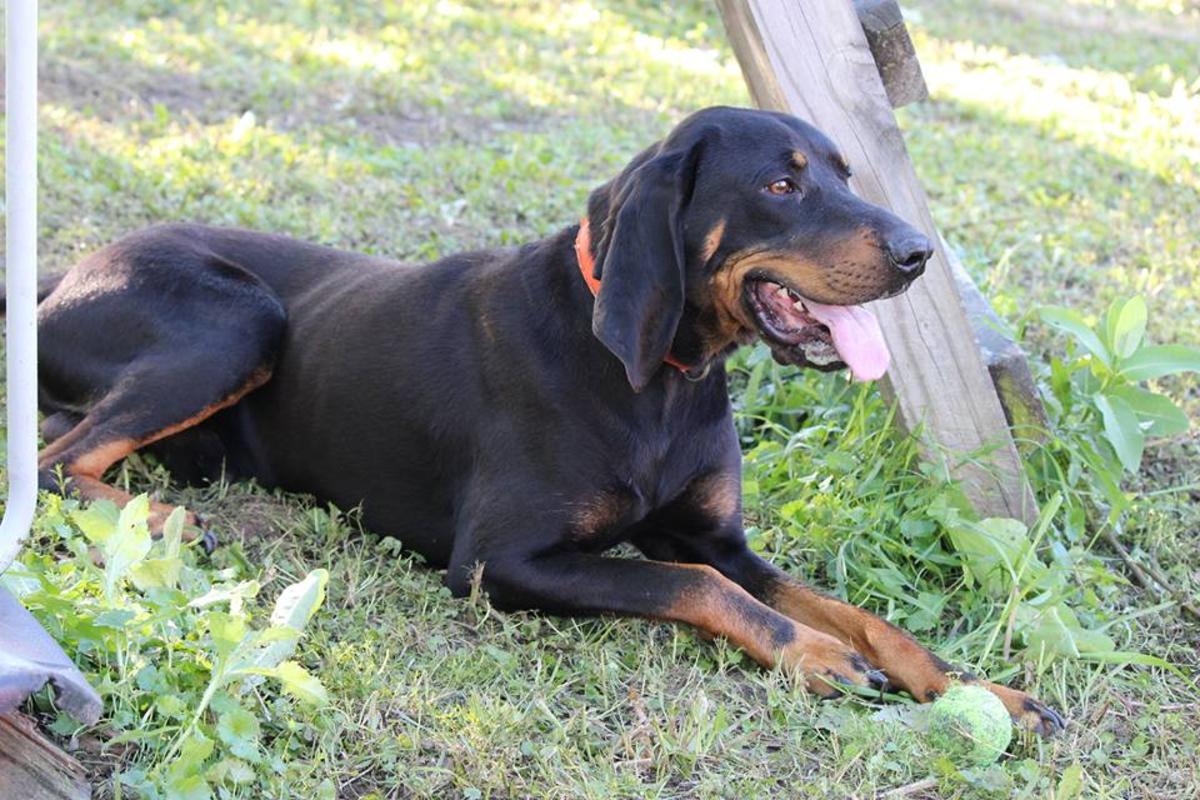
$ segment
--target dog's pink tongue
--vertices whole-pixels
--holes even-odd
[[[855,379],[861,381],[878,379],[887,371],[890,356],[877,319],[870,311],[861,306],[843,306],[823,305],[805,299],[804,306],[811,315],[830,329],[833,343],[841,359],[846,363]]]

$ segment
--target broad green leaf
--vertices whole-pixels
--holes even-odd
[[[118,533],[125,533],[147,527],[150,510],[150,504],[148,496],[144,493],[131,498],[120,511],[117,522]]]
[[[1081,656],[1089,654],[1102,654],[1114,651],[1116,646],[1114,641],[1105,634],[1084,629],[1080,627],[1070,627],[1071,633],[1077,649]]]
[[[164,549],[164,557],[168,559],[176,558],[180,554],[184,524],[186,517],[186,510],[181,506],[176,506],[164,523],[162,540]]]
[[[1089,327],[1078,312],[1064,307],[1050,306],[1040,308],[1038,312],[1042,320],[1047,324],[1074,337],[1089,352],[1105,364],[1111,366],[1112,357],[1107,348],[1096,333]]]
[[[191,710],[189,706],[179,696],[172,694],[160,694],[155,697],[154,704],[155,708],[159,713],[169,717],[182,720]]]
[[[326,587],[329,579],[329,572],[325,569],[317,569],[312,571],[302,580],[284,589],[279,595],[270,618],[271,624],[277,626],[285,626],[302,631],[324,600]]]
[[[1139,294],[1123,302],[1115,301],[1110,308],[1106,320],[1107,345],[1112,353],[1119,358],[1125,358],[1133,354],[1141,344],[1145,333],[1147,318],[1147,310],[1145,300]]]
[[[132,498],[120,512],[115,530],[100,544],[105,561],[105,595],[111,602],[117,585],[122,578],[126,576],[133,566],[141,562],[149,552],[152,544],[147,522],[149,514],[149,501],[147,495],[143,494]]]
[[[273,628],[287,628],[296,632],[296,636],[291,638],[280,636],[270,639],[264,637],[259,640],[266,645],[253,659],[254,665],[263,668],[274,667],[289,658],[294,653],[297,639],[324,600],[329,574],[326,569],[315,569],[302,580],[284,589],[277,600],[270,618]]]
[[[1045,608],[1037,608],[1030,604],[1024,604],[1018,610],[1018,627],[1027,646],[1031,653],[1049,656],[1066,656],[1072,658],[1102,656],[1115,650],[1115,643],[1107,636],[1097,631],[1084,629],[1069,606],[1060,602]]]
[[[116,529],[120,512],[114,504],[107,500],[101,500],[93,503],[85,509],[81,509],[71,512],[70,519],[83,533],[90,542],[97,545],[102,545]]]
[[[284,690],[290,694],[307,703],[315,705],[325,705],[328,701],[326,690],[317,678],[309,673],[299,664],[293,661],[286,661],[273,668],[246,670],[250,672],[278,679]]]
[[[217,727],[217,735],[228,747],[231,754],[256,764],[261,758],[258,747],[260,728],[258,719],[248,711],[240,707],[231,709],[220,715]]]
[[[1111,389],[1108,393],[1121,398],[1133,409],[1143,427],[1144,434],[1148,436],[1173,436],[1188,430],[1189,420],[1186,414],[1168,397],[1133,386],[1119,386]]]
[[[1077,760],[1070,766],[1063,770],[1057,789],[1054,795],[1055,800],[1074,800],[1081,795],[1083,787],[1083,768]]]
[[[268,644],[276,642],[285,641],[296,642],[301,634],[296,629],[285,626],[272,626],[258,633],[256,637],[256,643],[263,644]]]
[[[217,653],[222,656],[228,655],[242,642],[246,635],[246,623],[244,617],[234,615],[219,611],[211,611],[206,615],[209,625],[210,633]]]
[[[994,596],[1000,596],[1006,593],[1011,585],[1013,577],[1031,545],[1027,527],[1017,520],[1005,518],[989,518],[976,522],[964,520],[946,527],[952,543],[963,559],[964,568],[969,584],[972,579],[978,581],[986,591]]]
[[[1134,474],[1140,465],[1145,442],[1145,438],[1133,409],[1120,397],[1104,394],[1097,394],[1092,399],[1103,418],[1105,437],[1112,446],[1125,470]]]
[[[167,771],[167,788],[170,798],[177,796],[189,800],[207,798],[211,798],[212,794],[208,784],[201,776],[204,770],[204,763],[211,755],[216,743],[198,731],[189,736],[179,749],[179,756],[170,765]]]
[[[258,593],[260,586],[256,580],[250,580],[231,585],[215,586],[203,595],[190,601],[187,606],[194,608],[202,608],[222,602],[229,602],[231,611],[236,614],[240,614],[245,600],[254,598]]]
[[[1122,362],[1119,373],[1125,378],[1134,382],[1150,380],[1167,375],[1187,371],[1200,371],[1200,349],[1182,345],[1156,345],[1143,347]]]
[[[124,608],[119,609],[111,609],[96,615],[92,620],[92,624],[96,626],[110,628],[120,630],[125,628],[127,624],[137,616],[137,612]]]
[[[171,800],[211,800],[212,796],[211,787],[200,774],[192,773],[173,772],[168,778],[165,785],[167,796]]]
[[[206,774],[207,778],[214,783],[221,784],[244,785],[251,783],[255,780],[256,775],[252,767],[242,760],[235,758],[224,758],[211,767]]]
[[[170,558],[147,559],[134,566],[130,572],[130,577],[136,587],[143,592],[155,587],[175,588],[177,584],[182,568],[182,560],[176,557]]]
[[[16,562],[0,575],[0,587],[4,587],[18,598],[22,598],[29,594],[39,591],[44,588],[42,580],[39,580],[38,575],[22,570],[23,564]]]
[[[1079,657],[1080,653],[1072,633],[1060,614],[1061,607],[1057,605],[1044,610],[1037,618],[1036,626],[1023,636],[1028,648],[1034,655]]]

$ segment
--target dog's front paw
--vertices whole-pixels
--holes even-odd
[[[983,684],[1001,699],[1016,724],[1021,727],[1048,738],[1065,729],[1066,721],[1058,712],[1024,692],[988,682]]]
[[[874,667],[860,654],[835,638],[819,634],[812,637],[805,637],[786,648],[783,655],[785,665],[803,672],[808,690],[819,696],[829,698],[840,696],[843,692],[842,687],[856,687],[882,692],[888,687],[886,676]]]

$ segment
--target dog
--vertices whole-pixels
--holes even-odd
[[[181,481],[242,476],[360,510],[366,527],[395,536],[445,573],[445,584],[459,597],[470,591],[474,572],[495,606],[571,615],[633,615],[685,623],[734,643],[761,664],[799,670],[811,691],[829,697],[845,686],[901,689],[920,701],[932,701],[954,680],[980,680],[944,662],[899,628],[789,577],[747,548],[742,525],[741,460],[722,361],[736,348],[760,338],[780,363],[879,377],[888,359],[877,322],[861,304],[902,293],[922,272],[933,248],[926,235],[850,192],[848,162],[819,130],[785,113],[718,107],[694,113],[589,196],[585,219],[548,238],[512,249],[464,253],[421,267],[334,250],[276,235],[190,224],[166,224],[135,233],[83,259],[39,305],[39,396],[47,445],[38,456],[42,485],[123,503],[129,496],[102,481],[107,469],[138,449],[155,453]],[[1021,691],[980,681],[1002,700],[1016,722],[1047,736],[1064,727],[1061,715]],[[604,556],[618,542],[635,545],[645,559]],[[152,522],[159,526],[170,508],[155,503]]]

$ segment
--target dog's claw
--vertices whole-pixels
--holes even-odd
[[[836,685],[854,686],[854,682],[837,672],[829,672],[816,684],[817,688],[816,692],[822,700],[832,700],[840,697],[844,694]]]
[[[866,676],[871,688],[883,692],[889,689],[890,685],[886,675],[881,671],[877,669],[870,669],[866,672]]]
[[[200,545],[203,549],[206,555],[211,555],[215,550],[218,544],[217,538],[215,534],[211,529],[205,528],[198,538]]]
[[[834,699],[843,695],[843,691],[836,687],[841,685],[859,688],[867,688],[877,691],[885,691],[889,686],[888,679],[883,672],[873,667],[861,655],[855,654],[849,657],[852,678],[845,673],[834,670],[828,670],[821,681],[821,687],[818,693],[825,699]]]
[[[1057,711],[1032,698],[1027,698],[1024,702],[1024,711],[1016,721],[1030,730],[1045,738],[1049,738],[1065,729],[1066,721]]]

